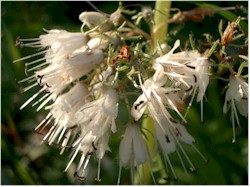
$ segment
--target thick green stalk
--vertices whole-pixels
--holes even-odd
[[[154,22],[155,23],[153,29],[152,37],[154,42],[154,49],[157,45],[157,42],[161,44],[165,43],[167,38],[168,26],[169,13],[170,11],[171,5],[171,1],[156,1],[155,9]]]
[[[153,39],[153,45],[151,50],[154,51],[158,44],[162,44],[166,43],[167,38],[168,26],[169,10],[170,12],[171,2],[169,1],[156,1],[155,7],[154,24],[151,34],[151,36]],[[150,117],[144,119],[142,126],[146,129],[148,129],[148,131],[144,131],[144,132],[146,136],[147,137],[146,142],[148,146],[150,156],[152,159],[155,155],[155,146],[156,148],[155,141],[155,131],[153,121]],[[152,182],[152,178],[150,172],[151,169],[149,167],[149,163],[145,163],[140,169],[140,174],[145,177],[144,179],[147,184],[151,184]]]

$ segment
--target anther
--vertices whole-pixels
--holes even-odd
[[[188,92],[192,90],[193,86],[192,85],[186,90],[184,91],[187,92]]]
[[[35,130],[35,128],[32,129],[33,133],[34,133],[42,135],[44,135],[44,134],[40,132]]]
[[[167,135],[165,136],[167,143],[170,143],[169,137]]]
[[[95,178],[96,183],[97,182],[101,182],[101,179],[99,178]]]
[[[193,69],[195,69],[195,67],[194,66],[186,65],[186,67]]]
[[[23,42],[20,41],[20,37],[19,35],[16,39],[16,46],[21,47],[23,47]]]
[[[170,121],[176,124],[179,123],[177,121],[172,118],[169,118]]]
[[[197,83],[197,79],[196,75],[192,75],[194,76],[194,82]]]
[[[97,149],[94,144],[94,142],[92,142],[92,146],[95,151],[97,150]]]
[[[144,103],[144,101],[140,101],[136,106],[135,104],[135,110],[137,110],[137,109],[140,105]]]
[[[77,170],[73,175],[74,177],[81,181],[84,181],[85,179],[85,177],[83,176],[79,176]]]
[[[177,136],[182,136],[179,130],[177,129],[179,128],[175,128],[177,132],[176,135]]]

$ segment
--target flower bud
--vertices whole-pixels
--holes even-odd
[[[96,27],[99,27],[99,30],[105,32],[112,30],[116,29],[115,28],[114,24],[111,22],[109,18],[102,14],[98,12],[84,12],[79,15],[79,19],[85,24],[87,25],[89,29],[92,29]]]

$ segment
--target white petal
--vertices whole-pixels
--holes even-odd
[[[118,99],[118,95],[117,93],[114,89],[110,89],[106,91],[105,96],[105,100],[103,105],[103,109],[106,114],[115,118],[117,117],[118,111],[118,104],[117,104],[119,97]]]
[[[133,151],[135,156],[136,164],[140,164],[145,162],[148,158],[148,151],[146,143],[141,134],[138,126],[136,125],[132,125],[131,128],[132,128],[131,130],[133,134]]]
[[[159,142],[161,147],[165,154],[168,154],[173,152],[176,151],[176,147],[175,142],[171,134],[170,133],[166,134],[164,134],[162,129],[157,124],[155,125],[156,131],[156,135],[158,142]]]
[[[133,149],[132,148],[132,138],[130,130],[127,127],[125,133],[123,140],[120,143],[119,149],[119,153],[120,161],[123,166],[128,166],[130,165],[130,161],[132,154]]]
[[[134,103],[131,109],[131,116],[136,120],[134,121],[138,121],[140,119],[144,112],[147,106],[147,99],[145,95],[143,94],[141,95],[140,95]]]
[[[179,132],[177,132],[178,138],[188,144],[192,144],[194,142],[194,138],[191,136],[183,125],[178,125],[177,129],[178,129]]]
[[[89,29],[92,29],[98,26],[100,27],[98,28],[105,32],[112,30],[115,28],[113,23],[104,15],[98,12],[84,12],[79,15],[79,19],[89,27]]]

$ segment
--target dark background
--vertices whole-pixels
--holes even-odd
[[[1,180],[2,184],[20,184],[24,185],[31,184],[59,185],[74,184],[81,184],[73,180],[72,171],[65,173],[63,172],[68,162],[68,154],[60,155],[58,149],[44,145],[40,145],[41,136],[32,132],[32,129],[45,117],[46,112],[41,111],[37,113],[32,108],[28,107],[20,111],[19,108],[28,98],[32,96],[31,92],[21,94],[16,81],[25,78],[23,62],[13,64],[12,61],[34,52],[30,49],[15,47],[15,40],[18,35],[24,38],[34,38],[45,32],[41,29],[64,29],[70,31],[80,31],[81,22],[78,19],[78,15],[85,10],[94,10],[87,2],[38,2],[34,1],[26,2],[10,2],[6,1],[1,3],[1,102],[1,165]],[[206,166],[202,163],[201,158],[194,153],[189,154],[191,159],[199,168],[198,173],[186,175],[180,165],[176,167],[176,172],[180,179],[176,182],[169,181],[173,184],[184,184],[235,185],[248,184],[248,140],[247,119],[240,117],[241,127],[236,129],[237,139],[237,143],[231,144],[232,130],[229,115],[224,115],[222,111],[224,99],[220,82],[211,79],[206,95],[207,100],[204,105],[205,120],[204,124],[200,122],[200,104],[195,104],[192,108],[188,116],[190,123],[188,130],[196,139],[196,145],[203,154],[211,160]],[[209,33],[215,37],[219,38],[218,26],[219,20],[224,19],[224,29],[229,21],[217,13],[215,16],[210,18],[205,18],[204,22],[198,23],[189,22],[181,26],[172,24],[169,26],[169,32],[172,37],[168,43],[173,43],[176,39],[180,39],[182,44],[188,39],[188,35],[191,31],[197,39],[203,38],[202,33]],[[102,182],[99,184],[116,184],[119,164],[118,157],[118,150],[120,138],[113,136],[110,145],[112,152],[107,153],[102,165]],[[101,10],[107,13],[112,13],[118,8],[118,1],[109,2],[101,1],[99,2],[91,2]],[[90,165],[89,178],[83,183],[88,184],[98,184],[94,181],[96,170],[97,161],[95,159]],[[196,6],[191,2],[173,2],[171,7],[177,7],[183,10],[188,10]],[[232,6],[239,4],[247,8],[247,2],[206,2],[222,7]],[[128,170],[123,169],[121,184],[129,184],[130,175]],[[154,2],[148,2],[124,2],[125,5],[132,5],[139,4],[154,7]],[[140,11],[140,6],[130,6],[129,9],[135,8]],[[173,34],[175,30],[179,30],[178,34]]]

